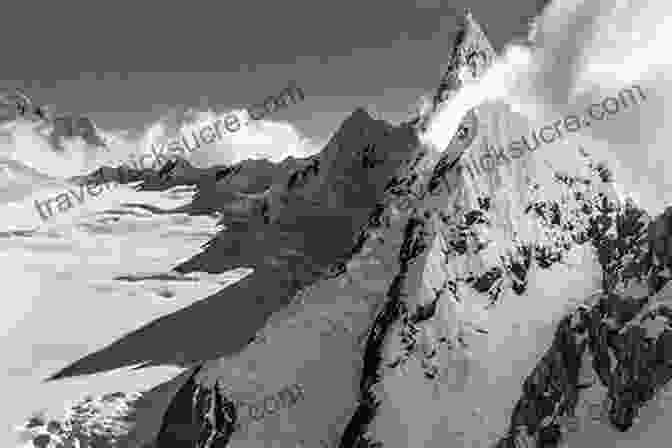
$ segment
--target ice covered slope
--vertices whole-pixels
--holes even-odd
[[[192,330],[209,336],[201,345],[220,344],[226,354],[201,365],[172,401],[156,443],[163,448],[340,446],[344,447],[457,447],[557,446],[562,443],[560,435],[581,397],[607,389],[612,401],[611,427],[630,431],[636,413],[667,382],[669,331],[664,287],[670,276],[664,261],[669,255],[669,216],[662,216],[657,224],[633,203],[621,197],[608,169],[565,140],[529,149],[521,137],[531,138],[528,122],[504,103],[488,102],[462,114],[450,109],[451,94],[477,79],[495,56],[480,28],[468,14],[456,43],[438,100],[447,99],[446,108],[433,108],[426,117],[397,128],[373,123],[358,111],[343,126],[313,164],[261,194],[231,196],[224,222],[230,228],[179,269],[186,272],[219,263],[218,270],[253,264],[257,272],[227,291],[232,303],[229,313],[216,317],[220,323]],[[426,139],[424,133],[445,110],[459,118],[446,124],[457,131],[449,141]],[[261,310],[272,313],[260,326],[246,325],[244,336],[257,332],[251,343],[232,330],[235,321],[257,316]],[[589,387],[578,377],[584,372],[596,372],[596,385]],[[159,348],[145,357],[156,362],[167,356]],[[508,154],[512,141],[519,141],[517,155]],[[578,441],[587,430],[569,435]],[[491,163],[480,167],[488,152]]]

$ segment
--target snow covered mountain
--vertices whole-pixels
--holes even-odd
[[[586,446],[601,437],[616,446],[631,433],[644,437],[637,421],[672,376],[672,309],[666,304],[670,297],[672,209],[654,219],[623,195],[608,168],[566,139],[533,149],[524,137],[531,135],[529,122],[503,102],[486,102],[460,115],[451,110],[451,99],[463,86],[477,82],[496,56],[479,25],[468,13],[454,44],[447,71],[431,105],[415,121],[393,126],[359,109],[348,118],[319,155],[270,175],[268,188],[245,189],[240,170],[231,170],[202,185],[194,203],[216,203],[226,229],[204,247],[203,251],[174,269],[181,273],[253,267],[255,272],[226,290],[227,312],[203,318],[163,345],[157,323],[55,374],[54,379],[131,365],[174,364],[190,368],[190,379],[181,387],[166,410],[156,443],[159,448],[332,447],[448,447]],[[614,434],[597,433],[581,404],[589,397],[606,397],[608,417],[602,426]],[[450,126],[449,142],[431,132],[433,122]],[[502,152],[519,138],[519,156]],[[638,446],[667,446],[652,438]]]
[[[477,106],[464,117],[456,134],[441,153],[416,141],[405,147],[405,161],[398,165],[352,252],[335,277],[320,276],[287,307],[272,317],[256,341],[239,354],[204,363],[195,373],[183,402],[167,412],[158,446],[177,446],[176,431],[169,430],[172,418],[192,406],[196,414],[194,436],[182,446],[269,446],[324,445],[345,447],[458,446],[558,446],[568,423],[563,417],[575,415],[579,396],[598,388],[610,398],[609,423],[621,431],[630,429],[639,411],[670,378],[665,344],[670,334],[669,308],[657,302],[670,275],[646,237],[650,218],[630,200],[619,197],[607,167],[593,162],[585,151],[562,142],[483,171],[473,166],[491,148],[503,148],[514,137],[530,135],[524,119],[499,102]],[[463,84],[476,81],[494,55],[479,26],[467,15],[433,109]],[[294,382],[302,384],[305,398],[284,414],[270,401],[256,408],[242,405]],[[357,158],[349,152],[328,151],[341,143],[338,135],[328,145],[319,164],[332,172]],[[367,137],[367,143],[347,147],[374,147],[376,156],[391,165],[399,151],[384,138]],[[579,383],[579,371],[590,359],[599,379],[592,385]],[[334,188],[326,194],[328,203],[349,209],[347,199]],[[311,200],[331,175],[313,176]],[[250,419],[263,425],[243,425],[238,422]],[[659,332],[644,331],[658,321]],[[421,135],[421,125],[410,129]],[[347,187],[359,184],[351,177]]]

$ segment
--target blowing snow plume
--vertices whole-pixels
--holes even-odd
[[[543,126],[570,114],[580,114],[593,103],[598,104],[610,97],[619,97],[620,90],[637,85],[647,92],[646,103],[637,107],[622,103],[620,112],[590,126],[586,126],[567,139],[592,149],[593,153],[609,161],[622,183],[641,193],[642,205],[649,210],[660,210],[672,193],[672,184],[666,181],[665,172],[672,168],[672,161],[667,150],[672,134],[665,126],[666,100],[672,98],[672,58],[667,50],[672,16],[672,3],[656,1],[636,2],[619,0],[589,1],[567,0],[550,3],[532,25],[527,45],[515,44],[508,45],[479,83],[464,88],[452,98],[449,107],[444,104],[434,118],[425,139],[440,147],[440,141],[449,141],[455,130],[447,125],[477,104],[501,99],[526,116],[533,126]]]

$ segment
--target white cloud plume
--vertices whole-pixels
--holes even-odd
[[[672,131],[664,122],[667,99],[672,97],[672,55],[667,50],[672,22],[672,3],[655,0],[642,1],[624,0],[556,0],[546,7],[531,31],[532,45],[513,44],[506,47],[502,55],[479,83],[465,86],[434,118],[426,138],[440,148],[445,147],[454,133],[459,119],[469,109],[488,100],[503,99],[529,118],[533,126],[543,126],[570,114],[582,115],[590,103],[599,103],[608,97],[618,97],[619,90],[639,84],[647,98],[635,107],[625,108],[594,125],[582,128],[573,138],[593,153],[620,167],[615,170],[616,178],[628,188],[639,192],[644,201],[642,205],[652,211],[658,211],[664,205],[672,202],[672,182],[667,181],[666,173],[672,169],[672,158],[668,149]]]

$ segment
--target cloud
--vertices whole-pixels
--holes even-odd
[[[544,12],[537,25],[535,51],[528,55],[528,64],[522,64],[518,73],[518,83],[509,93],[510,101],[518,102],[523,112],[543,119],[582,111],[592,103],[598,103],[609,96],[616,97],[621,89],[634,85],[640,85],[647,97],[645,101],[589,128],[582,129],[582,134],[591,140],[594,147],[602,147],[609,155],[611,163],[621,166],[616,179],[641,194],[645,201],[642,205],[656,213],[666,204],[672,202],[672,185],[665,176],[672,168],[672,157],[668,149],[672,133],[664,120],[672,95],[672,56],[667,49],[672,32],[672,3],[653,0],[635,2],[624,0],[555,0]]]
[[[617,182],[623,183],[626,190],[634,190],[646,201],[640,205],[655,213],[672,201],[672,184],[665,175],[672,170],[672,156],[668,149],[672,131],[665,123],[666,110],[672,99],[672,56],[667,50],[672,31],[672,3],[653,0],[636,2],[625,0],[555,0],[546,7],[531,28],[529,45],[510,44],[479,83],[465,86],[450,102],[450,111],[439,115],[429,134],[435,141],[449,141],[459,117],[472,107],[491,100],[503,100],[529,119],[533,127],[543,126],[570,114],[581,115],[591,103],[599,103],[607,97],[617,97],[621,89],[639,85],[648,97],[645,101],[582,130],[569,139],[581,139],[580,143],[590,152],[603,156],[607,163],[621,167],[615,173]]]
[[[203,147],[193,152],[191,156],[192,163],[201,167],[219,164],[235,163],[248,158],[255,159],[266,158],[276,163],[290,156],[302,158],[317,152],[322,148],[317,143],[307,137],[293,125],[287,122],[274,121],[269,119],[251,120],[246,110],[235,110],[223,114],[207,116],[207,120],[200,121],[198,125],[193,125],[185,129],[188,133],[197,128],[201,125],[214,122],[217,118],[224,120],[226,116],[232,113],[236,115],[242,124],[239,130],[231,133],[225,132],[221,141],[217,141],[207,147]]]
[[[273,121],[271,116],[260,120],[252,120],[245,109],[237,109],[224,112],[202,111],[191,109],[174,109],[163,115],[155,122],[147,126],[144,131],[137,134],[122,130],[106,131],[105,134],[110,140],[111,153],[106,155],[108,163],[118,165],[137,158],[141,154],[151,154],[152,143],[159,146],[175,139],[185,137],[192,151],[185,156],[193,165],[203,168],[218,164],[233,164],[242,160],[266,158],[276,163],[290,156],[302,158],[320,151],[325,142],[317,142],[307,137],[290,122]],[[208,144],[200,141],[200,148],[195,144],[193,134],[199,135],[201,129],[205,126],[212,125],[218,120],[225,121],[231,114],[235,115],[241,124],[240,129],[234,132],[227,131],[224,125],[220,124],[222,138]]]

